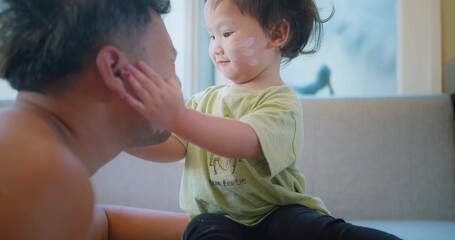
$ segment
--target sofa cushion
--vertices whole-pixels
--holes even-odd
[[[298,164],[306,177],[308,193],[322,198],[335,217],[353,219],[398,220],[455,220],[455,152],[454,115],[450,95],[430,96],[387,97],[379,98],[355,98],[303,99],[304,117],[304,153]]]
[[[373,228],[387,232],[392,234],[405,240],[451,240],[455,239],[455,222],[445,221],[349,221],[351,224],[367,227]]]
[[[135,157],[125,153],[121,153],[114,159],[98,170],[92,179],[95,190],[97,202],[103,204],[113,204],[162,210],[182,212],[179,206],[179,199],[180,181],[184,163],[180,161],[173,163],[158,163],[146,161]]]

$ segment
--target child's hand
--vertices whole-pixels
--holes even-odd
[[[182,116],[186,110],[181,89],[180,90],[181,85],[178,79],[164,79],[143,62],[141,61],[134,65],[128,65],[123,75],[132,89],[134,95],[126,94],[125,99],[130,106],[149,120],[157,123],[171,131],[175,123],[182,119]]]

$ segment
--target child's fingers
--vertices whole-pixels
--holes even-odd
[[[142,82],[142,80],[146,78],[146,77],[142,72],[142,71],[138,69],[135,65],[131,64],[129,64],[124,68],[136,78]]]
[[[153,81],[158,87],[162,86],[163,85],[165,80],[159,75],[150,67],[144,62],[143,61],[139,61],[137,64],[138,69],[147,77]]]
[[[131,107],[137,112],[143,115],[145,111],[145,107],[142,102],[139,101],[129,94],[126,94],[125,96],[125,100],[130,107]]]
[[[157,91],[157,87],[154,82],[149,79],[148,77],[141,73],[138,69],[133,66],[129,65],[128,67],[127,65],[127,70],[125,73],[125,77],[130,85],[142,101],[143,100],[148,100],[151,96],[153,93]]]
[[[148,86],[144,86],[138,78],[137,78],[129,72],[125,72],[125,78],[127,82],[130,86],[133,91],[134,91],[135,95],[137,95],[138,99],[136,99],[136,101],[145,102],[149,101],[152,91],[153,93],[153,88],[154,87],[149,84]]]

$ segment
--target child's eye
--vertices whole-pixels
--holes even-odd
[[[222,34],[224,35],[223,36],[227,38],[227,37],[231,36],[233,32],[226,32]]]
[[[211,35],[209,37],[211,40],[215,40],[215,36]]]

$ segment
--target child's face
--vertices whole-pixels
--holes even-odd
[[[208,0],[206,4],[204,12],[206,24],[211,37],[209,49],[210,56],[217,69],[227,78],[237,84],[246,83],[254,79],[267,68],[272,60],[272,54],[277,52],[267,47],[270,40],[257,20],[247,15],[243,15],[236,5],[232,4],[230,0],[223,0],[215,7],[216,0]]]

